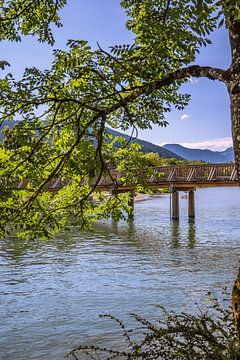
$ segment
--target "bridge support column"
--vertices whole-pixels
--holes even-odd
[[[173,190],[172,195],[172,219],[174,220],[178,220],[179,218],[179,192],[175,190]]]
[[[130,194],[128,204],[129,208],[128,217],[129,219],[133,219],[134,217],[134,197],[135,193],[133,189],[131,192],[130,190]]]
[[[195,218],[195,201],[194,190],[190,190],[188,193],[188,217],[191,218]]]

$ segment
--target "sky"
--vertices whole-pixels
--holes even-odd
[[[0,44],[1,57],[10,62],[11,66],[10,70],[19,78],[26,67],[35,66],[41,69],[50,68],[53,48],[60,49],[66,48],[67,39],[81,39],[88,40],[90,44],[95,47],[98,41],[105,50],[112,45],[118,44],[131,43],[134,35],[125,29],[126,15],[120,5],[120,0],[68,0],[68,4],[61,12],[63,27],[59,29],[54,29],[55,43],[54,48],[46,44],[39,44],[35,38],[27,37],[20,43],[10,43],[5,41]],[[223,84],[205,79],[198,79],[194,78],[188,84],[183,85],[183,90],[191,95],[190,104],[182,111],[173,111],[167,114],[166,120],[170,123],[165,129],[155,125],[152,130],[139,130],[139,138],[161,145],[168,143],[178,143],[188,147],[197,148],[205,148],[220,151],[232,146],[229,100],[227,90]],[[230,65],[230,50],[227,33],[223,28],[212,35],[213,44],[201,50],[195,63],[199,65],[205,65],[226,68]]]

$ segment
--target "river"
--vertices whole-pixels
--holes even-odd
[[[134,221],[127,223],[115,223],[110,221],[96,224],[94,233],[81,233],[76,229],[67,237],[60,237],[48,242],[37,241],[31,242],[9,238],[0,241],[0,359],[22,360],[29,359],[64,359],[69,350],[81,344],[105,344],[113,346],[121,339],[119,329],[113,321],[99,318],[99,314],[112,314],[130,324],[129,314],[134,312],[144,316],[151,320],[159,316],[158,304],[175,311],[195,311],[195,301],[202,302],[208,289],[218,293],[225,286],[231,288],[239,266],[240,254],[240,188],[215,188],[211,189],[198,189],[196,193],[196,221],[188,223],[187,214],[187,201],[184,195],[180,200],[180,222],[175,224],[169,220],[169,195],[151,197],[149,200],[136,203]]]

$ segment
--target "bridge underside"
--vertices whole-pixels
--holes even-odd
[[[155,191],[162,189],[168,189],[170,193],[171,199],[170,213],[173,220],[179,220],[179,192],[183,191],[188,193],[188,215],[189,219],[195,219],[195,190],[198,188],[223,187],[228,187],[239,186],[239,181],[231,181],[201,182],[198,183],[194,182],[189,182],[185,181],[181,182],[178,181],[177,183],[170,183],[162,182],[148,184],[149,188]],[[129,213],[129,218],[133,218],[134,210],[134,204],[135,186],[131,185],[127,186],[123,186],[119,184],[117,187],[115,186],[106,185],[98,186],[98,190],[103,191],[109,192],[113,195],[117,193],[122,193],[129,192],[131,195],[129,201],[130,212]]]
[[[156,167],[151,169],[151,175],[146,175],[141,169],[137,170],[138,176],[135,180],[136,184],[123,185],[123,180],[127,172],[127,170],[119,172],[113,169],[108,173],[102,176],[99,180],[93,179],[90,185],[100,191],[104,191],[113,195],[119,193],[130,192],[129,209],[130,207],[129,216],[133,216],[135,187],[137,187],[139,178],[143,177],[148,188],[156,191],[159,189],[169,189],[172,198],[171,205],[171,215],[173,219],[179,219],[179,191],[188,192],[188,212],[190,218],[195,216],[194,191],[198,188],[240,186],[240,180],[238,178],[236,165],[232,162],[227,164],[213,164],[172,166]],[[61,179],[57,177],[50,180],[46,186],[46,190],[51,192],[56,193],[63,187],[71,183],[71,179]],[[27,188],[28,184],[28,179],[24,179],[21,183],[16,184],[16,190],[22,190]],[[86,185],[84,179],[78,186]]]
[[[219,181],[215,182],[201,182],[197,183],[193,182],[192,183],[188,182],[184,182],[168,183],[165,182],[161,183],[162,182],[147,184],[148,188],[155,190],[160,189],[173,189],[173,188],[178,191],[189,191],[193,189],[199,188],[220,187],[228,187],[239,186],[239,182],[237,181]],[[101,191],[107,191],[112,192],[114,188],[115,190],[116,191],[120,193],[135,190],[135,186],[133,185],[124,185],[124,186],[120,184],[114,187],[112,183],[107,185],[99,185],[98,184],[97,189]]]

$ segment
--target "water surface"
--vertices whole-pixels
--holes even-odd
[[[67,352],[81,343],[115,345],[119,340],[119,329],[112,321],[98,318],[100,314],[110,313],[130,324],[129,313],[135,312],[151,319],[157,319],[159,311],[155,305],[160,304],[172,310],[183,311],[194,311],[194,301],[201,301],[208,290],[219,291],[224,286],[232,286],[240,260],[240,188],[218,188],[214,189],[201,189],[196,191],[196,221],[188,223],[187,214],[187,201],[184,195],[180,200],[181,219],[178,224],[169,220],[169,195],[157,196],[149,200],[136,204],[134,221],[127,223],[106,222],[97,224],[93,233],[80,233],[77,228],[66,238],[59,237],[49,242],[28,242],[11,238],[0,241],[0,269],[1,273],[0,292],[0,359],[22,360],[29,359],[64,359]]]

